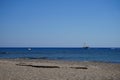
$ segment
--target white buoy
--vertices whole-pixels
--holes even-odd
[[[31,51],[31,48],[28,48],[29,51]]]

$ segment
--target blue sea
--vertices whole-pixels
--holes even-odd
[[[28,59],[44,59],[57,60],[61,60],[76,61],[92,61],[105,62],[120,63],[120,48],[87,48],[89,49],[81,48],[29,48],[31,49],[27,48],[0,48],[0,59],[9,59],[7,58],[12,59],[20,58],[25,59],[23,58]]]

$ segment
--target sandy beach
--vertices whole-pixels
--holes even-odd
[[[39,60],[21,59],[0,59],[0,80],[120,80],[120,64],[111,63],[93,62],[74,62],[66,61],[48,60]]]

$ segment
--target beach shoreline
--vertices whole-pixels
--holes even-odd
[[[111,63],[99,62],[81,61],[70,61],[58,60],[54,60],[36,59],[0,59],[0,80],[120,80],[120,63]]]

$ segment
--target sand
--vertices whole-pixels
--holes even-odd
[[[0,80],[120,80],[120,64],[112,63],[92,62],[80,62],[66,61],[48,60],[38,60],[20,59],[0,59]]]

